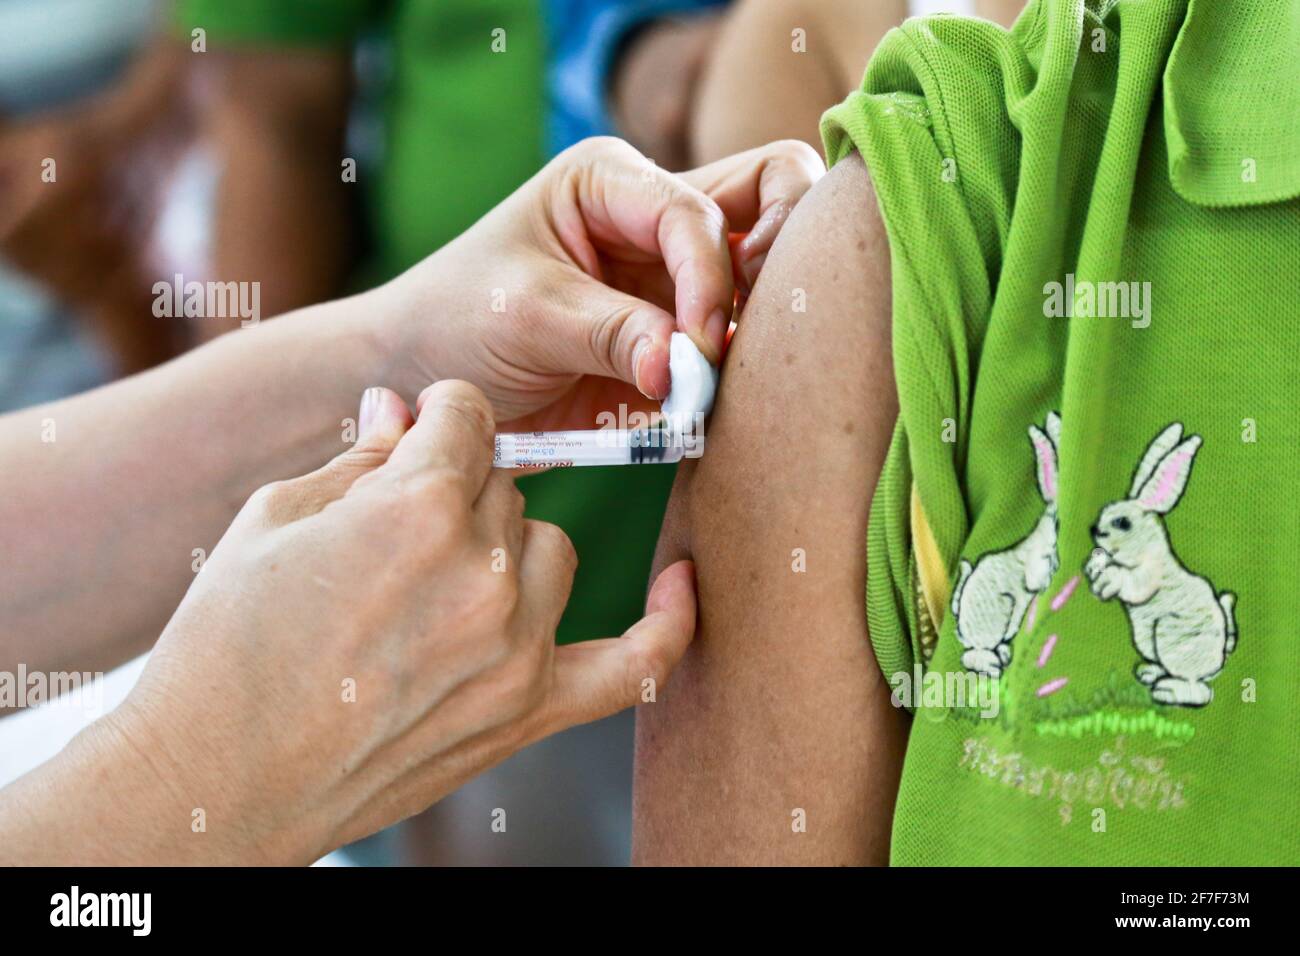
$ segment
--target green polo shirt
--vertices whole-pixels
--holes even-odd
[[[893,261],[893,350],[901,417],[872,508],[868,545],[868,620],[876,655],[900,702],[915,711],[893,828],[893,861],[908,864],[1300,864],[1300,803],[1293,778],[1300,763],[1300,564],[1300,405],[1300,58],[1300,9],[1295,4],[1193,0],[1035,0],[1010,32],[987,22],[942,15],[912,20],[884,38],[860,88],[822,122],[830,161],[859,150],[874,178]]]

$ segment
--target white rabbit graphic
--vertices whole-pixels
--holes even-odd
[[[1053,411],[1046,416],[1045,432],[1032,424],[1028,429],[1036,461],[1037,481],[1046,509],[1028,535],[1009,549],[982,555],[973,566],[963,558],[952,601],[952,609],[957,621],[957,638],[964,648],[960,663],[969,670],[996,678],[1011,661],[1011,644],[1033,599],[1047,588],[1059,565],[1057,550],[1058,521],[1057,516],[1058,462],[1061,423],[1059,415]]]
[[[1103,601],[1117,597],[1125,606],[1131,626],[1133,643],[1141,658],[1134,671],[1138,681],[1150,688],[1154,702],[1195,707],[1206,705],[1214,696],[1207,682],[1219,673],[1236,644],[1237,634],[1233,608],[1235,597],[1231,592],[1217,593],[1209,581],[1186,570],[1172,550],[1162,516],[1174,508],[1185,488],[1202,438],[1195,435],[1183,439],[1183,425],[1174,422],[1153,441],[1138,466],[1127,499],[1105,505],[1091,531],[1096,547],[1084,568],[1093,592]]]

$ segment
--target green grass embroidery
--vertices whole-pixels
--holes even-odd
[[[1038,701],[1032,718],[1034,722],[1051,721],[1084,716],[1111,709],[1134,709],[1148,712],[1151,708],[1150,692],[1131,678],[1112,671],[1103,685],[1090,692],[1081,695],[1071,688]]]
[[[1069,737],[1079,739],[1086,735],[1135,734],[1148,731],[1157,739],[1169,739],[1184,742],[1191,740],[1195,732],[1195,726],[1185,721],[1173,720],[1164,716],[1153,709],[1149,709],[1139,714],[1127,713],[1110,708],[1106,708],[1089,714],[1067,718],[1036,721],[1033,726],[1036,733],[1047,736]]]

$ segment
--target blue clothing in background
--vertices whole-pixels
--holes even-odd
[[[612,133],[614,129],[607,102],[609,74],[622,41],[636,28],[658,17],[688,14],[724,6],[727,0],[544,0],[544,12],[549,50],[547,61],[547,145],[552,155],[586,137]]]

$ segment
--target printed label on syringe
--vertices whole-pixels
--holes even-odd
[[[500,433],[494,437],[494,468],[540,468],[663,463],[678,462],[684,457],[696,457],[702,449],[702,436],[690,436],[689,443],[658,428],[643,429],[609,429],[578,431]]]
[[[576,457],[582,454],[583,442],[563,432],[547,433],[528,433],[496,434],[494,448],[494,467],[543,468],[573,466]]]

